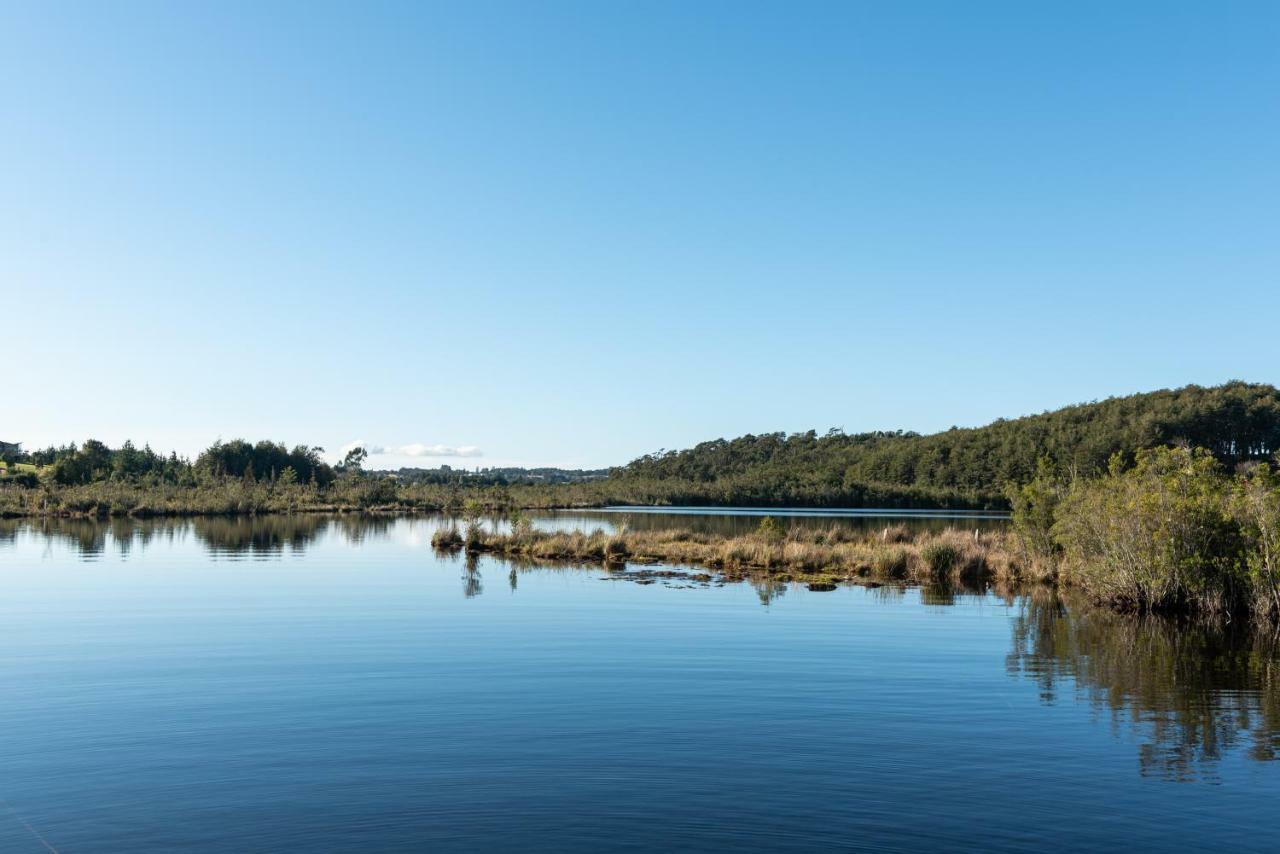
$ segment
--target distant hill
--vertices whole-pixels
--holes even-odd
[[[636,500],[659,500],[679,504],[713,503],[724,504],[835,506],[998,506],[1003,504],[1003,484],[1029,480],[1041,455],[1051,458],[1062,470],[1088,474],[1102,470],[1113,453],[1132,455],[1137,449],[1183,442],[1209,449],[1226,465],[1273,457],[1280,448],[1280,391],[1271,385],[1233,382],[1214,387],[1189,386],[1070,406],[1042,414],[997,421],[986,426],[924,435],[909,432],[764,434],[704,442],[691,449],[650,454],[612,472],[609,483],[636,496]]]
[[[392,475],[405,483],[424,483],[448,485],[493,486],[524,484],[532,485],[581,483],[604,480],[610,471],[606,469],[591,470],[565,469],[550,467],[527,468],[515,467],[499,467],[464,469],[443,465],[437,468],[403,468],[396,470],[383,470],[371,472],[376,475]]]

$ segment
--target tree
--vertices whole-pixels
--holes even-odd
[[[356,447],[349,450],[338,467],[339,471],[357,473],[362,470],[362,465],[369,455],[364,447]]]

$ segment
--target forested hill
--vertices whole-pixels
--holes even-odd
[[[1233,382],[1210,388],[1194,386],[1109,399],[971,428],[926,435],[905,432],[765,434],[705,442],[689,450],[648,455],[614,471],[609,481],[672,503],[800,504],[826,506],[884,503],[899,506],[987,506],[1001,504],[1004,484],[1029,480],[1041,455],[1049,457],[1063,470],[1086,475],[1104,468],[1113,453],[1130,455],[1140,448],[1184,442],[1212,450],[1226,465],[1270,457],[1280,449],[1280,391],[1270,385]]]

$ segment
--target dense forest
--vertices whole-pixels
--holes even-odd
[[[1211,388],[1192,386],[1072,406],[1046,413],[929,435],[904,432],[764,434],[705,442],[685,451],[655,453],[609,471],[499,470],[471,473],[449,469],[372,472],[363,470],[366,454],[357,448],[334,466],[326,462],[319,447],[238,440],[214,443],[193,461],[128,442],[114,449],[96,440],[24,453],[0,470],[0,514],[230,513],[373,508],[412,510],[456,509],[471,500],[493,509],[634,504],[950,508],[1008,508],[1009,485],[1029,483],[1047,468],[1060,478],[1090,478],[1107,471],[1115,454],[1125,466],[1143,449],[1180,444],[1204,449],[1229,471],[1247,462],[1270,459],[1280,447],[1280,391],[1269,385],[1234,382]]]
[[[1280,449],[1280,392],[1274,386],[1233,382],[1215,387],[1190,386],[1077,405],[1042,414],[995,422],[980,428],[954,429],[929,435],[902,432],[765,434],[705,442],[685,451],[662,452],[643,457],[613,472],[609,481],[619,491],[643,488],[672,503],[795,504],[822,506],[1003,505],[1006,484],[1031,481],[1042,457],[1063,473],[1087,478],[1106,470],[1113,453],[1131,461],[1138,450],[1179,443],[1207,449],[1226,467],[1269,458]]]

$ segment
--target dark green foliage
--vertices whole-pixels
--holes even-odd
[[[33,472],[25,471],[16,471],[0,470],[0,485],[11,485],[25,489],[31,489],[36,487],[39,483],[38,475]]]
[[[1280,391],[1269,385],[1234,382],[1211,388],[1191,386],[1073,406],[1040,415],[997,421],[982,428],[956,429],[928,436],[902,432],[769,434],[706,442],[682,452],[661,452],[641,458],[611,473],[612,488],[678,504],[731,504],[829,506],[954,507],[1007,506],[1004,484],[1025,484],[1035,479],[1040,459],[1046,458],[1056,471],[1087,477],[1103,473],[1112,455],[1120,453],[1128,463],[1139,449],[1182,443],[1207,449],[1226,466],[1267,458],[1280,449]]]
[[[292,469],[296,480],[303,483],[313,482],[322,487],[332,482],[334,477],[333,469],[320,458],[323,448],[298,445],[291,451],[282,444],[263,440],[254,445],[240,439],[227,442],[217,442],[198,457],[195,464],[196,471],[205,477],[222,478],[227,477],[274,482],[286,469]]]
[[[1012,508],[1013,526],[1030,558],[1041,562],[1053,562],[1059,550],[1052,535],[1057,509],[1066,491],[1066,486],[1055,470],[1052,461],[1045,456],[1038,461],[1035,478],[1023,485],[1011,484],[1005,489]]]
[[[175,484],[189,481],[191,477],[190,464],[173,454],[167,457],[155,453],[149,446],[139,449],[127,440],[119,449],[112,449],[100,441],[89,439],[81,446],[71,445],[34,452],[30,455],[34,464],[51,466],[51,479],[56,483],[64,485],[86,484],[102,480],[133,481],[146,480],[150,482]]]
[[[368,453],[364,447],[356,447],[348,451],[337,468],[342,472],[361,472],[364,463],[368,457]]]

